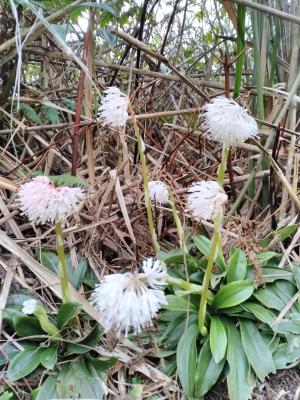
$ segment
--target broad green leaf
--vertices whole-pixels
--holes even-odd
[[[83,280],[85,274],[87,270],[88,265],[87,263],[87,259],[83,257],[78,257],[78,266],[74,269],[71,262],[70,253],[66,253],[66,259],[68,270],[68,276],[69,280],[74,288],[78,289]],[[58,273],[58,257],[56,253],[48,251],[43,250],[40,252],[41,260],[41,264],[48,269],[54,273]]]
[[[266,266],[264,266],[261,270],[262,275],[264,283],[270,283],[274,282],[278,280],[285,280],[292,281],[293,279],[293,275],[291,271],[281,268],[277,268]],[[253,270],[254,269],[250,268],[247,271],[247,278],[249,278],[253,279]]]
[[[221,320],[218,316],[212,316],[211,318],[210,331],[210,338],[209,343],[211,352],[215,362],[217,364],[223,359],[226,353],[227,343],[227,337],[225,329],[223,324]]]
[[[281,334],[296,334],[300,335],[300,321],[289,319],[282,319],[278,324],[273,326],[274,331]]]
[[[225,358],[218,363],[215,362],[210,350],[209,341],[210,340],[206,340],[201,349],[198,359],[196,372],[195,379],[194,398],[198,399],[205,395],[216,382],[220,375],[223,369],[226,360]]]
[[[298,266],[294,266],[293,271],[292,269],[293,276],[295,280],[296,284],[298,290],[300,290],[300,268]]]
[[[292,367],[298,365],[300,361],[300,347],[295,347],[294,346],[293,351],[289,351],[289,344],[287,343],[281,343],[276,350],[273,355],[274,362],[277,369],[282,369]]]
[[[57,318],[57,326],[59,330],[60,330],[68,324],[70,320],[71,320],[77,315],[81,308],[81,304],[74,302],[68,302],[70,303],[65,303],[61,305],[58,311]]]
[[[239,281],[244,279],[246,275],[247,269],[247,259],[245,254],[242,250],[238,249],[233,249],[233,252],[228,262],[227,278],[227,282],[229,283],[235,281]]]
[[[259,243],[261,247],[266,247],[271,241],[274,237],[275,235],[280,237],[281,241],[282,241],[289,237],[290,236],[297,230],[298,226],[299,225],[293,224],[292,224],[278,230],[270,232],[266,237],[262,239]]]
[[[91,370],[86,366],[84,361],[82,358],[73,363],[64,364],[61,369],[58,376],[57,381],[57,387],[58,397],[63,399],[67,398],[96,399],[102,400],[104,393],[104,388],[102,380],[92,367]]]
[[[175,320],[170,321],[167,326],[162,335],[160,336],[159,341],[161,343],[166,343],[168,346],[168,348],[172,348],[176,347],[186,328],[186,315],[182,315],[179,317],[173,319]],[[196,324],[198,320],[198,315],[196,314],[191,314],[188,321],[188,326],[194,324]]]
[[[192,304],[185,298],[172,295],[168,295],[166,296],[167,302],[167,304],[163,306],[163,308],[172,311],[181,311],[186,313],[188,309],[191,312],[197,312],[197,308]]]
[[[36,348],[31,348],[18,353],[10,362],[7,370],[8,378],[11,382],[18,380],[28,375],[36,369],[40,363],[40,357],[44,349]]]
[[[248,299],[252,295],[254,288],[251,282],[241,280],[243,281],[237,281],[229,283],[221,288],[215,296],[213,303],[213,306],[217,309],[231,307],[242,303]]]
[[[229,366],[229,372],[227,376],[227,384],[229,396],[230,400],[248,400],[250,396],[255,385],[255,380],[252,374],[243,348],[241,339],[239,331],[233,323],[227,320],[225,326],[228,340],[227,353],[227,359]]]
[[[271,351],[264,341],[255,325],[252,321],[244,319],[240,319],[240,324],[242,341],[244,350],[251,365],[260,380],[264,381],[265,377],[270,373],[275,373],[276,371]]]
[[[44,350],[40,358],[40,362],[46,369],[51,370],[54,368],[57,362],[57,359],[58,345],[54,345]]]
[[[96,325],[90,333],[83,338],[75,342],[69,344],[68,347],[69,354],[80,354],[87,353],[99,343],[101,337],[101,333],[99,327],[99,325]]]
[[[274,257],[278,256],[278,253],[271,251],[266,251],[268,252],[257,253],[256,256],[260,263],[264,263],[273,258]]]
[[[22,314],[21,316],[15,316],[13,319],[13,324],[17,335],[22,337],[38,335],[45,335],[45,332],[43,331],[37,318]]]
[[[207,238],[205,236],[199,235],[197,236],[193,236],[192,239],[195,245],[202,254],[203,254],[207,257],[209,257],[211,249],[211,241]],[[223,257],[219,254],[218,254],[215,261],[217,265],[218,265],[223,269],[221,270],[225,270],[227,266],[225,261]]]
[[[87,354],[84,356],[87,363],[91,363],[97,372],[99,374],[103,372],[105,372],[114,365],[119,360],[115,357],[93,357],[89,354]]]
[[[180,381],[183,389],[187,396],[193,397],[194,386],[196,367],[197,358],[197,354],[196,341],[199,334],[199,330],[198,325],[194,324],[195,325],[191,325],[181,337],[178,343],[177,350],[177,370]]]
[[[255,298],[265,306],[269,308],[275,309],[279,311],[281,311],[285,306],[287,304],[283,302],[280,297],[277,296],[272,287],[273,286],[266,286],[266,287],[255,290],[253,294]]]
[[[246,302],[242,304],[242,307],[253,314],[259,320],[271,326],[275,320],[275,315],[268,309],[259,304],[254,303],[250,302]]]
[[[38,387],[37,394],[34,400],[50,400],[57,399],[56,385],[57,379],[57,374],[53,375],[52,374],[47,377],[47,378],[39,388]]]
[[[7,361],[7,360],[11,360],[14,356],[20,352],[15,345],[9,342],[4,343],[6,344],[1,345],[0,360],[0,367],[8,362]]]

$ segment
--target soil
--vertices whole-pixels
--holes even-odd
[[[251,399],[254,400],[300,400],[300,368],[292,368],[294,369],[280,371],[276,374],[271,376],[258,388],[254,392]],[[226,380],[216,385],[210,392],[206,397],[206,400],[229,400],[228,393],[227,395]]]

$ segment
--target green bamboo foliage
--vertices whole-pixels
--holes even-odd
[[[265,115],[264,104],[263,92],[263,88],[264,76],[262,76],[261,65],[261,52],[262,36],[266,33],[264,29],[264,18],[267,18],[262,14],[256,11],[252,11],[251,17],[252,17],[253,40],[254,70],[254,80],[256,84],[257,90],[257,112],[258,118],[263,120]],[[262,206],[265,207],[268,205],[269,199],[269,179],[266,177],[262,179]],[[268,160],[264,155],[260,166],[263,170],[268,168]],[[250,188],[252,196],[254,192],[254,183]]]
[[[270,71],[268,80],[268,84],[271,88],[273,85],[276,77],[277,67],[277,55],[279,47],[280,41],[280,23],[278,19],[274,17],[270,18],[271,31],[273,35],[271,42],[272,44],[271,48]]]

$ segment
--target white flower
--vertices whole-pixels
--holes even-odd
[[[23,302],[23,306],[22,311],[24,314],[28,314],[29,315],[34,313],[37,305],[37,300],[33,299],[31,299]]]
[[[106,275],[102,281],[96,288],[93,293],[91,299],[96,308],[100,314],[100,321],[106,331],[113,330],[119,337],[123,332],[126,336],[132,327],[135,334],[139,334],[143,328],[152,325],[152,320],[156,315],[162,304],[167,304],[166,298],[162,288],[166,283],[167,273],[164,269],[163,265],[158,261],[154,262],[151,258],[143,262],[143,273],[134,272],[130,273]]]
[[[156,202],[159,204],[164,204],[168,203],[169,197],[168,190],[166,184],[160,181],[150,181],[149,184],[149,195],[152,202]]]
[[[61,222],[74,213],[77,203],[83,199],[84,193],[81,188],[74,188],[63,186],[55,187],[48,177],[44,176],[38,176],[22,185],[18,194],[18,199],[20,203],[20,207],[23,212],[29,219],[32,223],[41,224],[45,224],[47,221],[53,223],[59,221]]]
[[[116,87],[110,87],[104,91],[105,95],[102,100],[99,110],[100,112],[100,116],[103,120],[105,125],[111,125],[112,127],[119,128],[124,126],[127,120],[128,116],[128,112],[127,112],[129,100],[128,96],[124,94]]]
[[[223,97],[217,97],[203,107],[205,111],[204,118],[204,126],[208,131],[210,139],[224,144],[228,148],[231,146],[235,146],[238,144],[244,143],[247,139],[257,137],[258,133],[258,128],[255,119],[247,113],[248,112],[234,101]]]
[[[206,220],[211,220],[218,215],[223,213],[224,206],[228,198],[223,189],[216,181],[202,181],[194,184],[188,189],[188,194],[187,198],[188,204],[188,211],[191,211],[194,217],[199,218]]]

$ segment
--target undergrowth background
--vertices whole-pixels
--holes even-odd
[[[0,257],[2,288],[0,299],[0,311],[8,305],[21,304],[29,294],[41,298],[53,311],[59,302],[57,284],[47,272],[55,267],[55,236],[52,228],[34,227],[19,213],[15,195],[21,183],[38,171],[48,174],[75,174],[86,183],[88,195],[84,205],[64,229],[71,279],[76,290],[75,295],[87,313],[92,313],[88,290],[83,291],[83,283],[91,288],[105,274],[132,268],[144,257],[153,255],[145,211],[141,174],[135,136],[130,123],[122,132],[103,126],[97,118],[102,89],[108,86],[117,86],[130,97],[145,144],[150,180],[164,180],[173,190],[178,211],[188,236],[194,233],[211,236],[212,224],[204,221],[196,223],[186,211],[185,196],[186,188],[199,179],[215,179],[221,155],[221,146],[206,139],[199,115],[206,96],[213,97],[228,91],[257,118],[260,130],[260,143],[269,150],[281,168],[286,180],[279,180],[261,149],[249,142],[231,150],[229,166],[225,179],[225,188],[229,198],[223,232],[224,254],[234,247],[242,248],[253,263],[257,281],[261,280],[260,263],[255,258],[256,251],[276,251],[284,256],[280,263],[300,264],[298,215],[300,204],[298,198],[299,150],[298,107],[300,18],[298,1],[263,1],[258,4],[244,1],[227,1],[161,0],[93,2],[72,1],[1,1],[0,19]],[[137,398],[184,398],[176,377],[165,375],[157,365],[163,362],[163,355],[152,357],[156,347],[155,336],[150,330],[146,345],[108,337],[98,350],[100,355],[117,357],[118,361],[108,372],[106,384],[110,391],[108,398],[123,398],[130,395]],[[166,253],[178,244],[178,237],[170,210],[161,208],[153,210],[161,249]],[[37,375],[36,379],[14,384],[13,391],[23,398],[31,387],[36,387],[41,377]],[[19,346],[2,322],[2,311],[0,321],[2,326],[1,343]],[[290,397],[270,397],[292,399],[298,389],[284,386],[275,393]],[[2,364],[5,370],[7,355],[2,348]],[[286,182],[290,182],[294,195],[289,194]],[[0,384],[8,384],[4,372]],[[78,147],[74,153],[74,139]],[[217,398],[218,390],[210,398]]]

